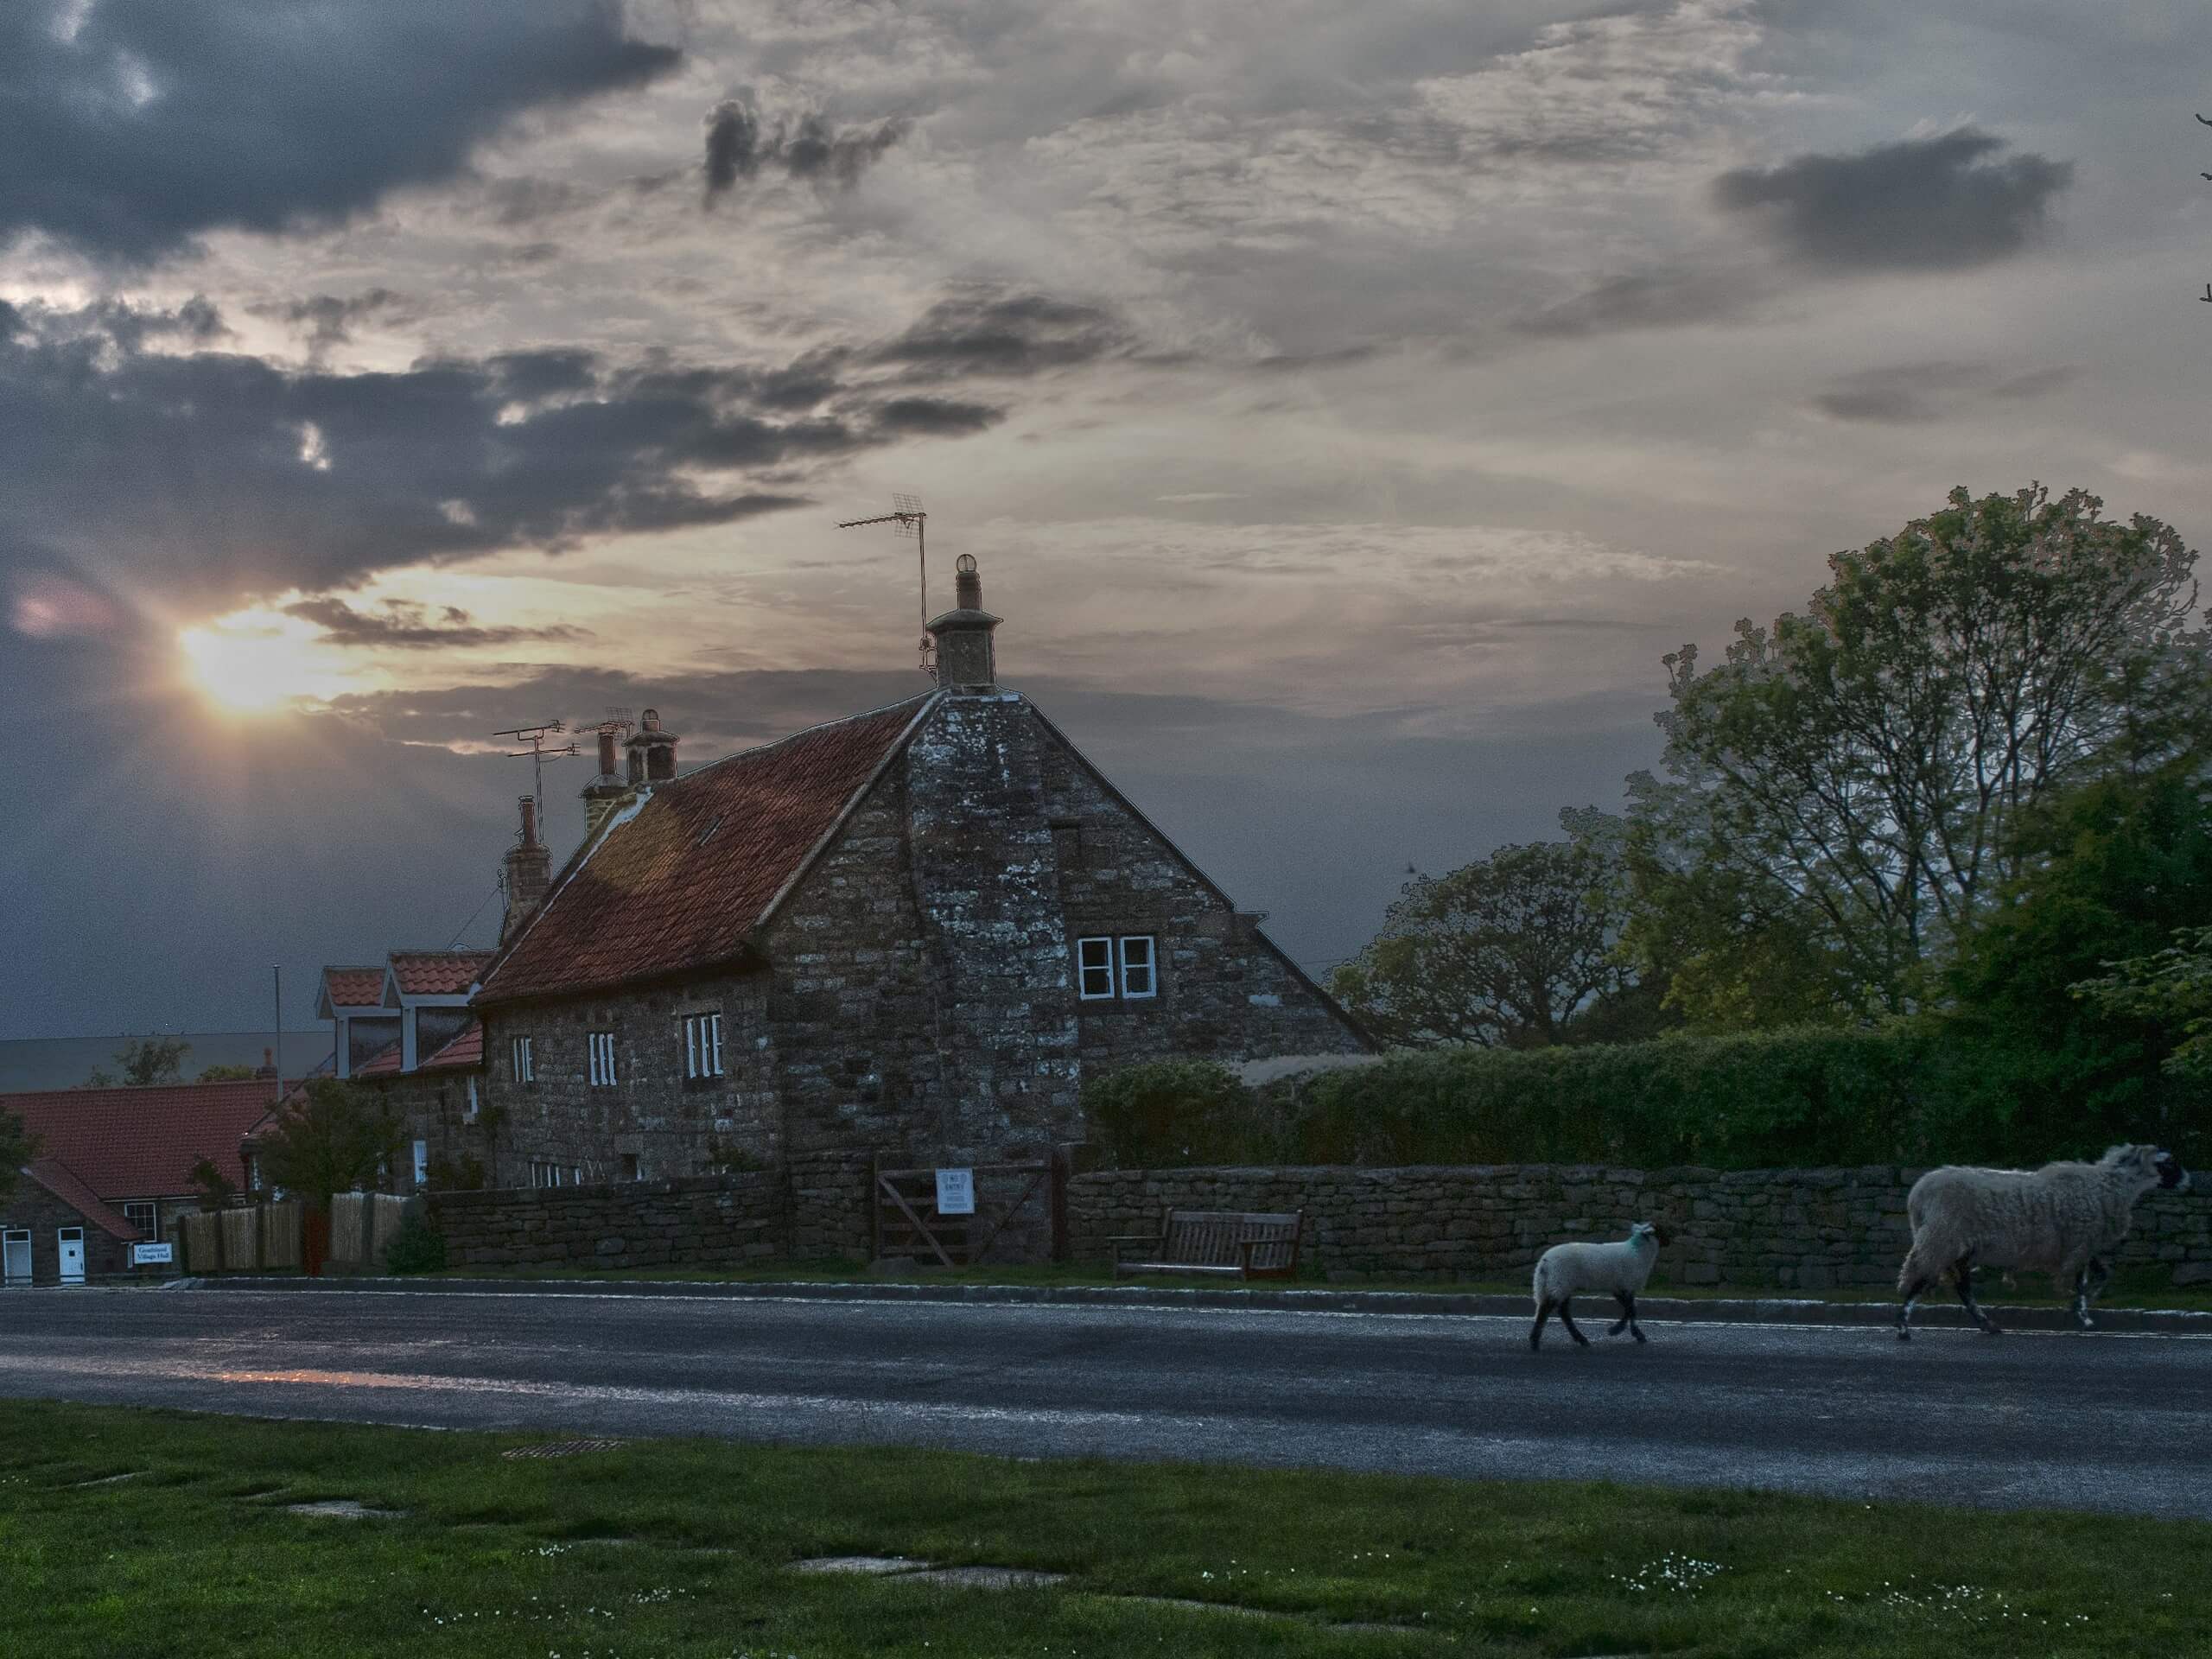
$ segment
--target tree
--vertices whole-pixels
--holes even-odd
[[[2176,1090],[2158,1071],[2173,1035],[2138,1009],[2078,995],[2075,988],[2118,960],[2149,958],[2171,939],[2172,918],[2212,914],[2212,794],[2198,765],[2184,759],[2152,772],[2103,778],[2058,795],[2020,820],[2010,853],[2020,868],[1965,933],[1940,979],[1945,995],[1939,1026],[1958,1066],[1957,1094],[1988,1119],[2014,1126],[2021,1146],[2042,1148],[2139,1135],[2143,1121],[2167,1115]]]
[[[2201,1082],[2212,1080],[2212,926],[2177,929],[2173,944],[2151,955],[2113,963],[2107,974],[2082,982],[2074,988],[2083,999],[2111,1013],[2162,1022],[2177,1035],[2164,1065],[2172,1075]]]
[[[289,1095],[277,1109],[274,1125],[261,1145],[260,1167],[267,1182],[299,1195],[318,1208],[327,1208],[333,1193],[372,1184],[399,1154],[404,1128],[383,1101],[349,1083],[323,1077],[310,1083],[303,1092]]]
[[[1860,550],[1838,553],[1805,614],[1783,613],[1769,630],[1743,620],[1722,663],[1701,672],[1694,645],[1669,656],[1664,779],[1638,775],[1629,858],[1636,903],[1628,940],[1640,962],[1671,968],[1670,999],[1700,1024],[1730,1027],[1788,1018],[1865,1019],[1914,1010],[1927,999],[1927,976],[2018,868],[2012,824],[2055,792],[2103,775],[2157,768],[2204,732],[2212,655],[2205,632],[2190,631],[2194,555],[2169,526],[2139,515],[2125,524],[2101,518],[2101,502],[2077,490],[2055,501],[2038,486],[1976,500],[1955,489],[1947,508]]]
[[[0,1200],[4,1200],[12,1193],[20,1169],[38,1154],[39,1143],[19,1115],[0,1106]]]
[[[198,1081],[203,1083],[240,1080],[251,1080],[257,1074],[252,1067],[238,1064],[219,1063],[203,1068],[199,1074]]]
[[[1384,1041],[1395,1046],[1540,1046],[1565,1040],[1574,1018],[1627,984],[1629,971],[1613,953],[1621,918],[1617,864],[1599,840],[1586,839],[1510,846],[1441,877],[1420,877],[1406,885],[1374,941],[1332,976],[1335,994]]]
[[[181,1083],[181,1064],[192,1046],[181,1038],[152,1035],[138,1039],[127,1039],[111,1058],[120,1071],[120,1084],[133,1087]],[[83,1087],[109,1087],[117,1085],[118,1078],[96,1065],[88,1075]]]
[[[228,1207],[238,1195],[238,1185],[231,1180],[213,1157],[203,1155],[194,1165],[188,1176],[188,1182],[206,1210],[217,1211]]]

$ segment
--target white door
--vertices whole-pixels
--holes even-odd
[[[83,1229],[79,1228],[64,1228],[57,1230],[60,1283],[83,1285],[86,1281],[86,1261]]]
[[[32,1236],[29,1230],[15,1230],[0,1234],[0,1277],[8,1284],[29,1284],[32,1277],[31,1251]]]

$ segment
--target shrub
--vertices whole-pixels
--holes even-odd
[[[1725,1169],[1965,1161],[2034,1164],[2056,1157],[2092,1156],[2113,1139],[2149,1138],[2192,1147],[2202,1133],[2193,1122],[2118,1122],[2085,1109],[2061,1120],[1995,1110],[1984,1058],[1923,1024],[1902,1021],[1874,1029],[1798,1027],[1730,1034],[1671,1033],[1646,1042],[1518,1049],[1465,1048],[1395,1054],[1374,1065],[1305,1074],[1249,1091],[1220,1065],[1185,1060],[1130,1067],[1084,1086],[1091,1135],[1109,1164],[1134,1167],[1252,1162],[1357,1165],[1595,1163],[1646,1168],[1694,1164]]]
[[[432,1229],[420,1215],[410,1213],[404,1217],[386,1249],[385,1262],[387,1273],[401,1274],[442,1271],[447,1264],[446,1245],[442,1235]]]

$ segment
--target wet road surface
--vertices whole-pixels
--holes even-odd
[[[1764,1487],[2003,1507],[2056,1507],[2212,1518],[2212,1338],[1923,1331],[1907,1346],[1880,1327],[1651,1325],[1649,1346],[1605,1339],[1592,1312],[1593,1349],[1576,1351],[1553,1329],[1541,1354],[1526,1350],[1524,1321],[1483,1317],[531,1294],[88,1290],[0,1293],[0,1394],[272,1415],[472,1428],[547,1428],[618,1436],[700,1434],[777,1442],[924,1445],[1023,1456],[1099,1456],[1338,1467],[1468,1477],[1562,1478]]]

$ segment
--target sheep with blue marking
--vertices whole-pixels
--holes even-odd
[[[1635,1297],[1649,1280],[1664,1238],[1656,1224],[1642,1221],[1632,1225],[1627,1240],[1605,1243],[1567,1243],[1550,1247],[1537,1262],[1532,1282],[1536,1316],[1529,1339],[1532,1351],[1539,1349],[1545,1325],[1554,1310],[1577,1345],[1590,1345],[1571,1317],[1571,1298],[1583,1291],[1611,1294],[1623,1308],[1622,1316],[1609,1330],[1616,1338],[1626,1329],[1640,1344],[1647,1340],[1637,1320]]]
[[[1910,1319],[1919,1295],[1948,1272],[1953,1274],[1963,1308],[1985,1333],[1999,1335],[1999,1329],[1975,1300],[1972,1280],[1975,1268],[2049,1270],[2059,1286],[2072,1285],[2074,1318],[2082,1332],[2091,1328],[2088,1305],[2110,1275],[2109,1259],[2129,1231],[2135,1204],[2152,1190],[2187,1192],[2191,1178],[2171,1153],[2152,1145],[2113,1146],[2098,1162],[2059,1161],[2033,1171],[1945,1166],[1924,1173],[1911,1187],[1906,1202],[1913,1243],[1900,1271],[1898,1287],[1903,1299],[1896,1325],[1898,1340],[1910,1340]]]

